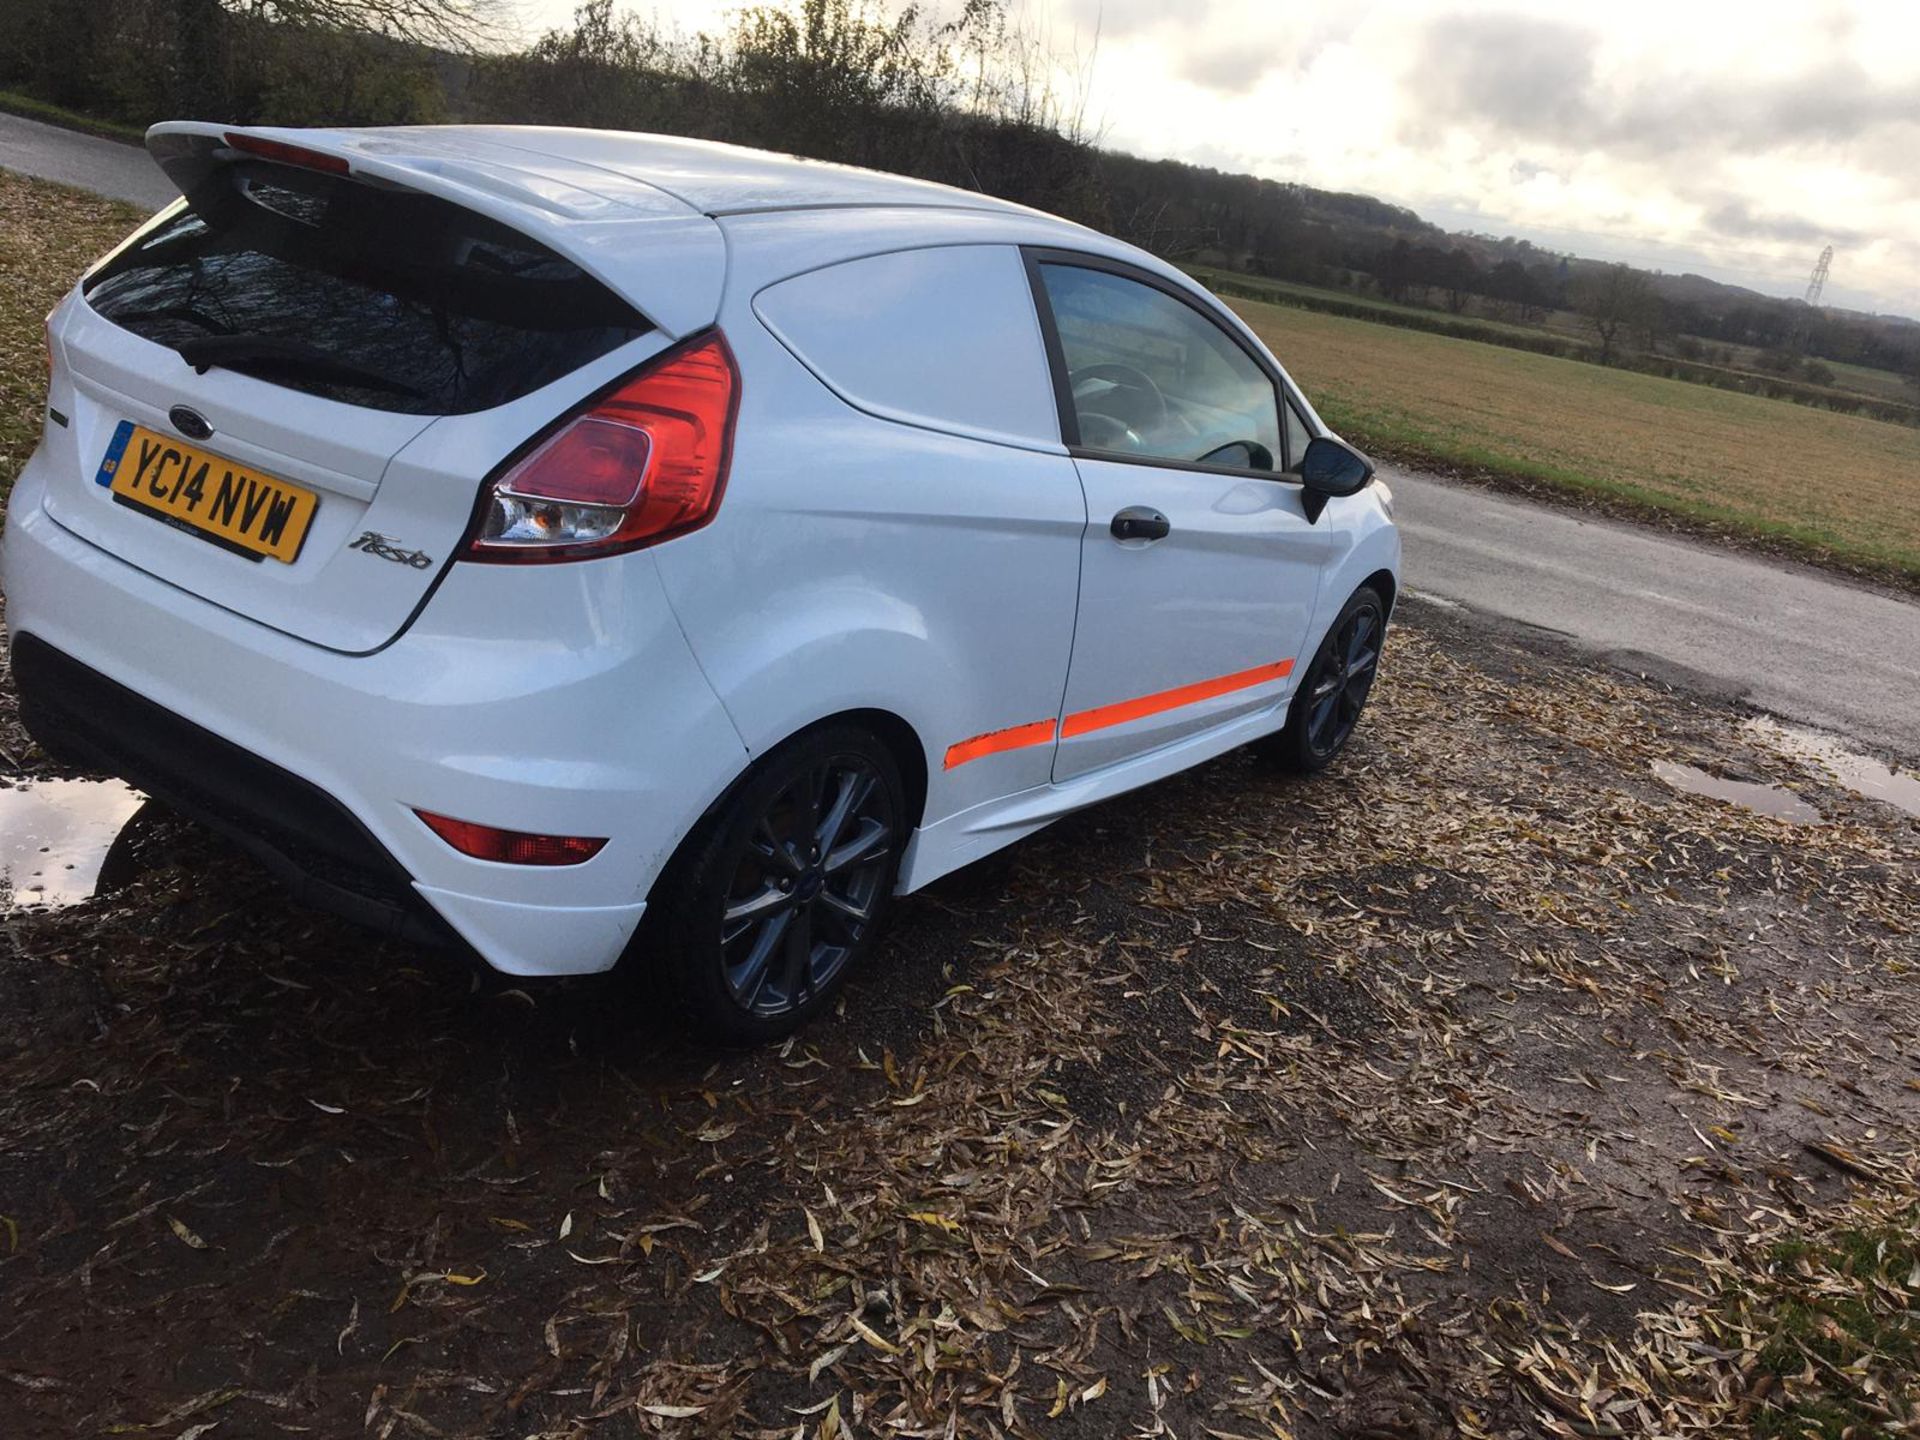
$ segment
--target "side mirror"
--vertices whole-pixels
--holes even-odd
[[[1315,523],[1330,498],[1355,494],[1369,483],[1374,473],[1374,466],[1368,458],[1343,442],[1326,435],[1311,439],[1299,463],[1299,473],[1303,486],[1303,506],[1309,523]]]

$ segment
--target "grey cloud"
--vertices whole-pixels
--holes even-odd
[[[1514,160],[1508,169],[1510,178],[1514,184],[1524,184],[1544,174],[1558,177],[1559,173],[1554,167],[1523,157]]]
[[[1423,29],[1417,60],[1403,79],[1411,110],[1425,119],[1445,121],[1477,120],[1504,132],[1557,139],[1588,124],[1598,34],[1575,24],[1526,17],[1479,14],[1434,20]]]
[[[1755,212],[1744,200],[1728,201],[1709,210],[1704,217],[1706,227],[1720,234],[1737,239],[1778,241],[1792,244],[1857,243],[1866,238],[1859,230],[1820,223],[1803,218]]]
[[[1851,61],[1825,60],[1796,76],[1759,81],[1724,78],[1679,85],[1663,74],[1614,94],[1599,83],[1594,64],[1600,33],[1574,24],[1525,17],[1484,14],[1429,22],[1402,82],[1412,117],[1409,129],[1422,137],[1443,126],[1465,125],[1506,139],[1647,158],[1704,150],[1725,154],[1761,155],[1791,147],[1847,144],[1897,125],[1920,126],[1920,86],[1887,84]],[[1920,169],[1907,161],[1902,179],[1920,185]]]
[[[1085,43],[1097,31],[1102,40],[1117,41],[1147,37],[1165,55],[1171,72],[1201,87],[1232,97],[1249,93],[1273,72],[1303,70],[1329,45],[1350,37],[1363,18],[1357,11],[1325,10],[1304,6],[1256,5],[1225,0],[1186,0],[1176,4],[1162,0],[1062,0],[1055,8],[1056,23],[1070,27]]]
[[[1920,87],[1884,85],[1852,62],[1832,62],[1796,77],[1762,85],[1717,85],[1697,93],[1679,106],[1683,117],[1705,131],[1719,133],[1731,148],[1757,154],[1784,145],[1847,142],[1874,128],[1890,124],[1920,125]],[[1658,133],[1644,133],[1634,137],[1657,144]],[[1620,120],[1631,122],[1631,111]]]
[[[1186,53],[1180,58],[1178,74],[1196,84],[1226,95],[1244,94],[1254,90],[1274,66],[1272,56],[1259,45],[1251,45],[1239,40],[1230,40],[1205,49]]]
[[[1069,0],[1058,7],[1060,16],[1090,35],[1097,27],[1103,38],[1124,38],[1154,29],[1169,19],[1180,15],[1185,7],[1171,7],[1163,0]],[[1191,9],[1197,11],[1204,7],[1195,4]]]

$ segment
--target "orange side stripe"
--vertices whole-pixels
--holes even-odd
[[[1060,733],[1063,739],[1118,725],[1288,676],[1295,662],[1289,658],[1275,663],[1068,715],[1062,724]]]
[[[1004,751],[1050,743],[1055,737],[1056,721],[1050,719],[998,730],[955,743],[946,752],[944,768],[951,769],[979,758]]]

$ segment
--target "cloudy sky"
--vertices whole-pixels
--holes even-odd
[[[1920,0],[1606,0],[1606,4],[1503,0],[1018,0],[1017,13],[1060,60],[1064,85],[1085,87],[1088,119],[1109,147],[1375,195],[1409,206],[1447,228],[1522,235],[1555,248],[1679,272],[1692,270],[1775,294],[1799,294],[1823,244],[1836,249],[1827,302],[1920,316]],[[691,30],[719,28],[735,0],[641,3],[631,7]],[[529,30],[566,21],[572,0],[517,0]]]

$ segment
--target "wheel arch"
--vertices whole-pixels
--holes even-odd
[[[917,827],[924,816],[929,780],[925,745],[912,724],[893,711],[871,707],[838,712],[803,728],[788,740],[831,724],[852,724],[867,728],[888,748],[899,768],[911,827]]]
[[[917,827],[924,816],[929,780],[925,748],[915,727],[896,712],[877,707],[860,707],[838,710],[795,728],[773,743],[753,747],[746,761],[710,798],[697,820],[680,837],[669,860],[660,869],[654,880],[655,888],[728,800],[769,757],[810,734],[832,725],[851,724],[866,728],[884,744],[899,767],[911,827]]]
[[[1396,602],[1399,586],[1397,578],[1391,570],[1382,568],[1367,576],[1357,588],[1366,587],[1374,589],[1381,597],[1388,617],[1391,617]]]
[[[754,746],[750,760],[708,807],[707,814],[718,808],[764,760],[805,737],[830,726],[851,725],[869,730],[889,751],[899,768],[911,826],[917,827],[924,816],[929,781],[926,748],[915,726],[897,712],[881,707],[867,706],[841,709],[802,724],[772,743]]]

